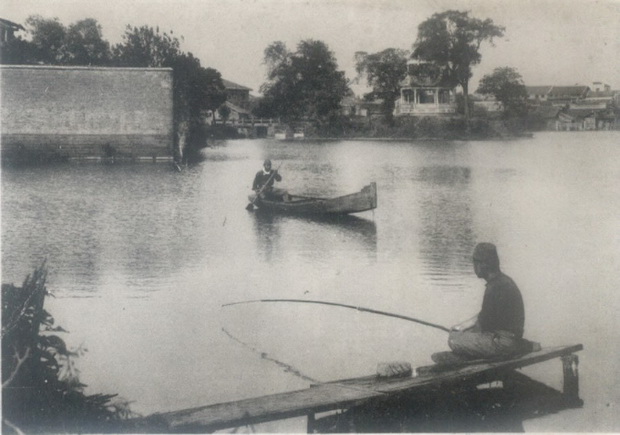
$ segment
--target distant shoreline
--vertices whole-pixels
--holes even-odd
[[[534,135],[534,133],[526,133],[521,135],[491,136],[475,136],[465,137],[467,136],[447,138],[449,137],[434,137],[430,136],[426,137],[369,137],[365,136],[361,137],[306,137],[302,139],[284,139],[278,140],[284,142],[298,142],[321,141],[329,142],[334,141],[368,141],[391,142],[429,142],[452,141],[469,141],[473,140],[480,141],[493,140],[498,141],[522,139],[531,139]]]

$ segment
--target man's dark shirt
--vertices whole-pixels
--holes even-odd
[[[266,190],[267,190],[273,187],[274,181],[280,181],[283,179],[277,171],[272,178],[272,174],[276,171],[272,169],[269,173],[266,173],[262,170],[257,172],[253,182],[252,190],[260,190],[269,179],[268,187],[267,185]]]
[[[517,286],[511,278],[501,272],[487,283],[481,310],[478,317],[478,321],[482,332],[492,332],[500,330],[509,331],[515,334],[516,338],[522,338],[524,326],[524,307],[521,293]]]

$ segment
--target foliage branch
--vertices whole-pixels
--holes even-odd
[[[393,113],[396,101],[400,96],[400,90],[402,81],[406,78],[407,72],[407,63],[409,52],[401,49],[388,48],[380,52],[371,54],[364,52],[355,53],[357,80],[361,79],[365,77],[367,84],[372,90],[364,96],[366,100],[373,101],[378,99],[381,100],[382,112],[389,125],[393,124]]]
[[[258,116],[278,117],[288,124],[303,121],[312,122],[319,126],[326,125],[334,121],[338,115],[342,98],[350,93],[349,87],[343,71],[339,71],[335,56],[324,42],[309,39],[299,42],[296,52],[290,52],[284,43],[277,41],[268,46],[264,52],[264,62],[267,67],[267,81],[260,87],[264,97],[257,110]]]
[[[24,280],[21,288],[8,283],[2,285],[2,416],[3,433],[46,432],[106,432],[117,431],[121,420],[132,416],[126,401],[112,400],[116,395],[95,394],[87,396],[84,392],[85,385],[79,381],[79,372],[75,365],[75,358],[87,351],[82,348],[73,351],[68,349],[64,341],[56,333],[66,332],[63,328],[54,325],[54,319],[44,308],[44,300],[49,294],[45,286],[47,271],[44,263]]]

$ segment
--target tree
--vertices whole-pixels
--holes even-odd
[[[68,65],[83,65],[104,66],[109,64],[111,56],[110,48],[110,44],[102,38],[102,32],[101,27],[95,19],[87,18],[70,25],[66,33],[63,54],[62,63]]]
[[[25,22],[27,31],[31,34],[31,43],[33,47],[33,62],[54,65],[60,64],[63,58],[63,54],[65,39],[67,30],[63,24],[59,22],[57,18],[51,19],[46,19],[39,15],[32,15],[27,18]]]
[[[264,116],[279,117],[288,123],[304,120],[311,120],[320,125],[329,122],[339,110],[341,100],[349,91],[348,84],[343,72],[339,71],[334,55],[323,41],[306,40],[299,42],[296,52],[289,52],[284,43],[278,41],[273,43],[264,50],[264,62],[267,66],[267,81],[261,87],[264,98],[257,112]]]
[[[268,68],[267,75],[269,80],[274,80],[278,74],[278,70],[290,65],[291,54],[284,43],[280,41],[276,41],[264,50],[264,62]]]
[[[505,117],[521,116],[525,115],[526,111],[527,90],[523,83],[521,75],[513,68],[509,67],[501,67],[495,69],[492,74],[485,75],[480,81],[477,92],[486,95],[492,95],[502,104]]]
[[[227,105],[223,104],[218,108],[217,112],[222,120],[223,120],[223,124],[227,124],[226,123],[231,114],[231,110]]]
[[[162,67],[171,66],[173,59],[181,54],[180,45],[179,40],[166,32],[160,33],[158,29],[146,26],[138,27],[133,27],[128,25],[122,37],[122,43],[118,44],[113,48],[113,52],[115,63],[120,66],[145,67]]]
[[[450,79],[462,88],[465,101],[465,118],[469,120],[469,108],[468,85],[469,81],[472,76],[472,66],[481,62],[480,46],[484,41],[488,41],[492,44],[494,38],[503,36],[505,29],[494,24],[491,19],[482,20],[470,17],[468,12],[451,10],[435,14],[420,24],[418,28],[418,37],[413,46],[413,58],[432,62],[444,68]]]
[[[358,52],[355,54],[356,64],[356,71],[358,75],[358,79],[365,76],[367,81],[368,86],[372,87],[372,92],[365,94],[366,99],[381,99],[383,112],[390,125],[393,121],[393,113],[396,101],[400,95],[401,80],[405,79],[407,72],[407,60],[409,55],[408,51],[399,49],[389,48],[380,52],[372,54],[368,54],[365,52]]]
[[[27,57],[21,59],[29,63],[39,63],[53,65],[108,65],[110,61],[110,52],[109,43],[103,39],[101,27],[95,19],[89,18],[76,22],[67,28],[56,19],[46,19],[36,14],[27,18],[26,24],[31,40],[20,46]]]
[[[168,61],[164,62],[163,66],[173,68],[173,92],[174,116],[177,135],[179,139],[178,150],[180,154],[177,159],[190,157],[194,155],[197,150],[205,145],[203,131],[204,127],[201,112],[208,110],[213,111],[226,101],[226,95],[220,72],[214,69],[201,67],[199,60],[190,53],[180,53]]]

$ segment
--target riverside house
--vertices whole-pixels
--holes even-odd
[[[394,116],[434,116],[451,115],[456,113],[456,106],[455,91],[454,87],[445,80],[443,72],[440,68],[431,63],[410,59],[407,64],[407,76],[401,84],[401,93],[400,97],[396,102]]]
[[[228,80],[222,79],[225,89],[227,100],[223,105],[227,107],[229,113],[225,120],[218,111],[213,112],[209,111],[205,111],[204,115],[205,121],[208,125],[215,123],[221,124],[230,121],[234,123],[241,123],[246,122],[252,117],[251,112],[251,98],[250,94],[251,88],[243,86]]]
[[[228,80],[222,79],[224,85],[227,98],[227,102],[231,103],[235,106],[246,110],[250,109],[250,92],[252,89]]]

